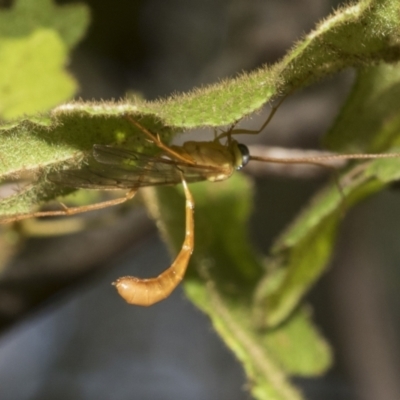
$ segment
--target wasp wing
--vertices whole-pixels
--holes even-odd
[[[181,174],[183,174],[187,182],[196,182],[206,180],[215,175],[221,172],[221,169],[214,166],[201,165],[188,162],[173,160],[163,153],[158,156],[151,156],[141,153],[112,146],[94,145],[92,155],[86,166],[80,169],[62,171],[50,174],[48,178],[53,182],[67,186],[76,188],[99,189],[127,189],[148,186],[176,184],[181,182]]]

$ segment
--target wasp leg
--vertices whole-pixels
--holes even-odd
[[[167,145],[164,144],[159,137],[150,132],[150,131],[138,122],[128,115],[125,115],[126,119],[130,122],[150,138],[151,141],[158,147],[166,152],[167,154],[175,159],[182,161],[186,163],[195,164],[192,159],[184,156],[175,151]]]
[[[124,197],[119,198],[98,203],[90,205],[75,207],[68,207],[61,203],[60,203],[63,208],[62,210],[50,211],[41,211],[30,213],[17,215],[12,217],[0,219],[0,224],[13,222],[29,218],[39,217],[62,216],[69,216],[90,211],[98,210],[104,208],[117,205],[131,199],[136,195],[137,189],[135,188],[126,193]]]
[[[186,199],[186,204],[185,211],[186,217],[185,238],[181,250],[170,267],[158,276],[154,278],[145,279],[129,276],[122,277],[113,283],[121,297],[130,304],[142,306],[150,306],[168,297],[181,281],[185,273],[194,248],[194,200],[185,180],[182,174],[182,182]]]
[[[228,137],[229,141],[232,135],[239,134],[258,134],[263,131],[272,119],[279,108],[285,99],[290,95],[292,91],[291,91],[281,98],[277,104],[272,107],[270,112],[266,120],[260,128],[256,130],[241,129],[237,129],[233,128],[238,124],[239,120],[235,122],[229,130],[220,134],[217,139],[220,139],[224,137]]]

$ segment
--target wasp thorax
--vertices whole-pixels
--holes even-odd
[[[196,163],[196,164],[220,167],[221,168],[229,167],[232,163],[232,156],[230,151],[224,146],[218,142],[198,142],[190,141],[185,143],[184,143],[183,147],[187,153]]]

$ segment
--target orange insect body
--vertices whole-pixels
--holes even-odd
[[[186,226],[185,237],[182,248],[180,252],[171,266],[157,277],[148,279],[141,279],[130,276],[121,277],[117,281],[113,283],[116,287],[119,293],[128,303],[143,306],[150,306],[168,297],[181,281],[185,274],[194,246],[194,220],[193,216],[194,204],[193,198],[184,179],[182,181],[185,192],[186,200]]]
[[[233,139],[229,146],[221,144],[218,140],[210,142],[203,142],[189,141],[184,143],[181,147],[175,146],[171,146],[171,149],[182,155],[184,157],[189,159],[198,166],[213,167],[213,173],[207,176],[206,179],[213,182],[225,180],[230,177],[237,168],[241,168],[243,164],[243,154],[240,149],[239,144]]]
[[[186,178],[190,181],[208,180],[213,182],[224,180],[230,177],[235,169],[241,168],[248,160],[248,150],[246,146],[238,144],[235,140],[229,140],[228,145],[222,145],[217,139],[211,142],[199,142],[189,141],[180,146],[172,146],[168,148],[163,148],[164,145],[158,145],[167,153],[166,155],[171,162],[174,157],[180,159],[179,164],[173,163],[174,167],[179,170],[186,198],[186,223],[185,238],[181,250],[171,266],[157,277],[148,279],[141,279],[130,276],[120,278],[114,283],[119,294],[130,304],[145,306],[150,306],[168,297],[183,279],[194,248],[194,201],[191,193],[187,185]],[[132,123],[140,128],[157,144],[159,140],[133,119]]]

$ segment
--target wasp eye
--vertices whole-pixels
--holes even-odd
[[[238,146],[238,148],[241,154],[242,158],[241,163],[237,168],[239,170],[245,166],[246,165],[247,165],[250,159],[250,153],[248,148],[246,145],[239,143]]]

